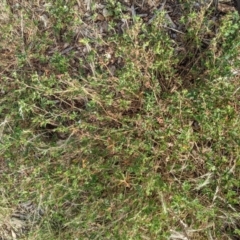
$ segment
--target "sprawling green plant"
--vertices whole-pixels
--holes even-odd
[[[232,13],[224,16],[219,23],[218,31],[214,32],[215,24],[210,19],[212,12],[206,8],[196,11],[190,1],[182,1],[184,14],[181,21],[186,31],[181,39],[186,51],[179,54],[175,40],[169,36],[167,13],[163,11],[158,12],[150,23],[134,15],[131,25],[117,31],[118,23],[128,17],[127,8],[122,4],[107,0],[105,8],[105,20],[109,22],[108,32],[103,36],[74,32],[86,19],[75,7],[84,1],[47,1],[44,11],[47,23],[38,18],[34,3],[28,3],[24,6],[13,5],[11,9],[6,3],[2,11],[8,24],[0,25],[3,36],[0,45],[4,57],[0,61],[1,74],[0,99],[0,188],[1,194],[0,209],[5,208],[2,214],[8,215],[17,203],[33,199],[46,209],[40,225],[31,229],[26,237],[30,239],[167,239],[187,238],[192,239],[210,239],[239,238],[239,187],[240,167],[239,80],[237,75],[239,42],[238,14]],[[102,18],[95,0],[88,8],[92,15],[92,28],[85,26],[91,33],[97,20]],[[214,33],[212,37],[206,41],[206,35]]]

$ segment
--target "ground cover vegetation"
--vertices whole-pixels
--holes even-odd
[[[240,42],[239,27],[239,14],[235,11],[219,12],[210,4],[201,4],[197,1],[112,1],[83,0],[29,1],[2,0],[0,8],[1,37],[0,44],[0,194],[0,239],[47,239],[117,239],[121,240],[154,239],[240,239],[240,180],[240,119],[239,48]]]

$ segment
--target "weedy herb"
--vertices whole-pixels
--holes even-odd
[[[153,3],[136,3],[135,8],[127,3],[108,1],[100,4],[96,1],[35,1],[20,3],[13,1],[1,4],[0,24],[2,36],[0,43],[1,58],[0,62],[1,76],[0,97],[0,181],[1,201],[0,238],[10,239],[14,234],[18,239],[19,233],[10,226],[12,235],[2,227],[18,202],[35,201],[44,208],[45,213],[38,225],[33,225],[25,235],[26,239],[211,239],[236,239],[240,238],[239,189],[240,166],[239,73],[239,16],[234,12],[222,15],[220,19],[213,20],[214,10],[204,5],[197,9],[192,1],[181,1],[175,7],[169,3],[161,8]],[[179,10],[182,14],[171,21],[172,14],[167,9]],[[178,30],[176,25],[183,27]]]

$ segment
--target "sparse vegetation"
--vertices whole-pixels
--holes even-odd
[[[2,1],[0,9],[1,36],[0,45],[0,82],[0,234],[7,229],[7,218],[19,203],[31,200],[45,210],[39,224],[23,234],[9,230],[10,239],[74,239],[117,239],[122,240],[161,239],[240,239],[240,207],[239,203],[240,183],[240,93],[239,70],[240,29],[238,12],[231,12],[215,16],[214,10],[210,5],[196,8],[192,1],[182,1],[177,5],[156,0],[152,5],[146,1],[144,7],[131,8],[127,1],[74,1],[19,1]],[[174,24],[166,11],[179,7]],[[177,23],[182,28],[177,30],[172,25]]]

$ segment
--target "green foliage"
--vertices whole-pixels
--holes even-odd
[[[109,13],[109,33],[100,38],[81,36],[74,44],[86,55],[79,57],[73,52],[63,54],[55,45],[62,47],[62,43],[70,44],[73,39],[73,26],[77,26],[81,20],[77,20],[75,6],[78,1],[59,1],[49,2],[46,9],[51,23],[44,34],[35,24],[33,29],[38,34],[29,37],[23,49],[22,41],[12,43],[11,64],[2,71],[0,95],[0,156],[2,171],[0,187],[3,198],[0,202],[1,207],[8,202],[12,204],[30,199],[43,202],[47,213],[39,228],[29,233],[29,239],[168,239],[171,234],[184,232],[194,239],[206,239],[210,236],[219,239],[224,235],[239,238],[239,188],[240,166],[239,81],[237,76],[233,76],[233,70],[239,66],[239,30],[238,17],[235,13],[224,16],[218,31],[208,44],[204,43],[207,33],[211,32],[215,24],[208,19],[212,13],[204,9],[195,12],[191,1],[182,1],[186,14],[180,20],[187,30],[182,39],[182,44],[188,48],[184,54],[177,54],[176,44],[166,28],[169,24],[164,11],[159,12],[150,24],[135,16],[133,24],[120,32],[116,31],[117,21],[125,17],[126,9],[117,1],[107,1],[106,8]],[[3,29],[4,36],[11,36],[20,23],[9,20],[9,25]],[[26,25],[31,23],[34,13],[25,16]],[[95,17],[98,13],[93,2],[90,9]],[[21,39],[20,33],[15,39]],[[6,46],[4,41],[0,44]]]

